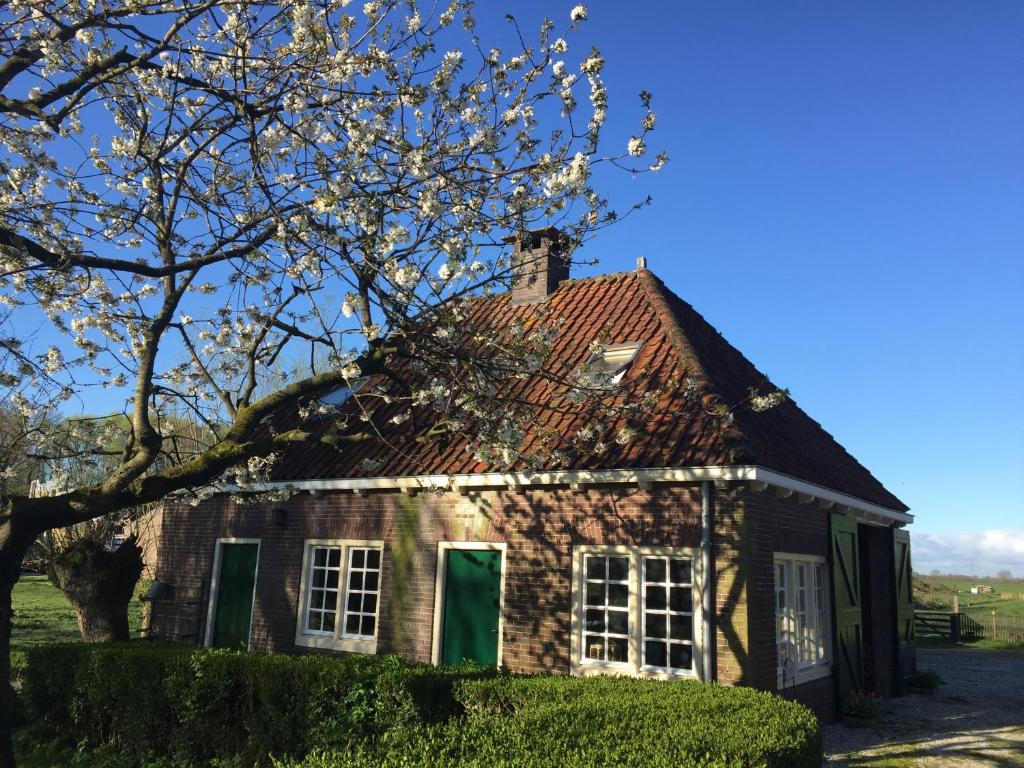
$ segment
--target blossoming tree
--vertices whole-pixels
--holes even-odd
[[[542,329],[471,339],[472,355],[460,334],[463,300],[510,279],[507,237],[554,223],[577,245],[617,217],[590,181],[598,164],[634,172],[661,168],[665,157],[647,158],[646,139],[656,120],[644,93],[635,135],[619,137],[610,152],[602,138],[608,107],[600,52],[569,47],[588,10],[577,5],[557,22],[544,21],[535,40],[507,16],[514,51],[485,47],[478,37],[471,2],[370,1],[356,10],[345,0],[136,0],[117,2],[11,0],[0,12],[0,300],[9,308],[0,385],[39,445],[55,446],[44,429],[106,387],[124,395],[129,432],[110,471],[99,480],[42,496],[3,495],[0,524],[0,679],[7,680],[12,590],[25,551],[41,532],[216,484],[234,469],[238,483],[263,469],[281,447],[313,438],[302,427],[277,433],[265,428],[268,414],[281,407],[308,408],[312,396],[365,376],[391,377],[407,412],[393,418],[431,419],[436,435],[464,429],[480,455],[499,463],[512,456],[535,403],[494,402],[495,380],[539,369],[550,336]],[[175,464],[159,462],[166,441],[159,425],[170,411],[204,424],[216,440],[210,448]],[[316,437],[343,451],[346,442],[376,439],[372,418],[363,427]],[[273,366],[308,355],[307,374],[271,387]],[[9,690],[5,684],[0,764],[12,764]],[[111,453],[100,431],[88,449],[100,454]],[[414,381],[398,375],[403,359],[416,367]],[[605,391],[579,381],[582,390]]]

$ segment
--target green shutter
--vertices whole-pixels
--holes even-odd
[[[248,649],[258,551],[258,544],[252,543],[225,544],[221,545],[221,563],[216,587],[214,625],[212,646],[239,649]]]
[[[451,550],[446,553],[443,615],[443,633],[441,661],[445,664],[457,664],[467,660],[489,665],[497,665],[498,637],[500,606],[500,581],[502,552],[493,550]]]
[[[914,631],[914,602],[913,597],[910,535],[908,531],[901,529],[893,529],[895,596],[895,606],[897,634],[899,689],[900,693],[906,693],[909,689],[909,681],[916,668],[916,655]]]
[[[832,585],[833,599],[833,613],[836,630],[834,648],[834,672],[840,705],[849,696],[850,691],[863,691],[863,656],[861,604],[857,525],[856,521],[839,513],[831,513],[831,526],[833,573]]]

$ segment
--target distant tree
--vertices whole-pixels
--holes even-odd
[[[929,575],[935,577],[935,576],[939,576],[941,575],[941,571],[939,569],[935,568],[931,570]]]
[[[1000,570],[997,574],[997,578],[1001,580],[1011,580],[1014,578],[1011,571],[1007,569],[1003,569],[1005,570]]]

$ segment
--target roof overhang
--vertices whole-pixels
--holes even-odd
[[[579,490],[586,486],[631,485],[646,488],[656,483],[671,484],[712,481],[718,484],[744,483],[756,491],[773,491],[782,498],[796,496],[798,502],[814,507],[847,513],[867,524],[886,526],[894,524],[902,526],[913,522],[913,515],[889,508],[760,466],[748,465],[696,467],[485,473],[471,473],[447,475],[414,475],[398,477],[311,479],[257,484],[251,487],[221,486],[224,492],[259,492],[288,489],[296,491],[348,491],[363,495],[371,491],[397,491],[413,494],[423,491],[454,491],[465,494],[472,491],[504,489],[519,490],[533,487],[566,486]]]

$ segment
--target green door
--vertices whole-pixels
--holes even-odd
[[[441,662],[450,665],[469,660],[489,665],[497,665],[500,604],[500,579],[503,553],[495,550],[453,550],[447,550],[443,604],[442,647]]]
[[[916,669],[916,655],[914,629],[914,605],[912,587],[912,570],[909,532],[902,529],[893,529],[894,551],[894,565],[898,662],[898,689],[901,694],[909,692],[910,679]]]
[[[857,521],[838,513],[831,513],[833,576],[832,582],[834,623],[836,628],[834,658],[837,691],[840,704],[845,701],[852,691],[863,691],[863,658],[860,578],[858,556]]]
[[[222,543],[221,548],[221,561],[216,587],[214,625],[212,636],[212,646],[245,650],[248,646],[258,552],[258,543]]]

